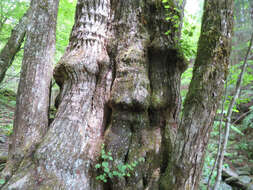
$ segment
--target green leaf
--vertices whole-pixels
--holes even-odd
[[[95,167],[97,169],[101,167],[101,164],[96,164]]]
[[[231,125],[231,129],[235,132],[241,135],[244,135],[238,128],[233,125]]]
[[[115,176],[118,176],[120,174],[116,171],[114,171],[111,173]]]
[[[110,172],[109,168],[105,167],[104,170],[104,172],[109,173]]]
[[[0,179],[0,185],[3,185],[5,183],[5,179]]]
[[[105,168],[108,168],[109,165],[108,162],[102,162],[102,166]]]

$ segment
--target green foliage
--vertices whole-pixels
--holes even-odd
[[[140,162],[144,162],[145,161],[142,157],[129,164],[121,164],[123,163],[118,164],[116,168],[114,169],[111,168],[110,165],[113,164],[113,158],[111,152],[106,153],[105,149],[104,144],[102,144],[101,149],[101,158],[102,162],[95,165],[95,168],[100,170],[101,172],[101,174],[96,177],[96,179],[104,182],[105,183],[106,183],[108,178],[118,177],[121,178],[126,176],[129,177],[131,176],[131,172],[135,170],[134,169]]]
[[[165,9],[167,9],[166,17],[165,19],[170,22],[169,23],[173,25],[175,32],[179,30],[178,29],[180,25],[180,13],[181,11],[174,5],[173,1],[169,0],[163,0],[163,5]],[[168,35],[173,32],[170,30],[169,30],[164,34]]]
[[[0,129],[2,129],[4,133],[8,136],[10,136],[13,132],[13,125],[11,124],[7,125],[5,125],[1,126],[0,124]]]
[[[0,52],[2,48],[3,48],[11,34],[11,31],[29,7],[29,1],[27,0],[17,0],[13,1],[7,0],[1,0],[0,3],[0,8],[1,12],[0,17]],[[21,50],[16,56],[12,66],[9,69],[6,74],[6,78],[4,82],[0,84],[0,88],[6,87],[15,91],[16,91],[17,87],[17,82],[16,78],[19,76],[20,70],[23,54],[23,47],[21,47]]]
[[[206,155],[203,168],[202,175],[203,181],[200,183],[201,189],[202,190],[206,189],[206,185],[208,181],[209,176],[211,172],[212,166],[214,165],[215,159],[215,155],[217,151],[217,148],[215,144],[209,143],[208,146]],[[214,184],[215,180],[215,177],[217,172],[215,170],[214,172],[214,176],[213,174],[210,182],[212,183],[210,184]]]
[[[58,17],[57,20],[56,40],[56,48],[55,61],[57,62],[63,54],[64,51],[68,44],[69,40],[70,33],[74,23],[74,20],[75,8],[77,0],[71,0],[73,1],[67,0],[61,0],[59,3]]]
[[[199,22],[198,21],[198,17],[186,13],[183,21],[182,33],[181,34],[180,44],[185,56],[188,60],[193,59],[195,59],[197,51],[197,44],[200,34],[200,28],[201,26]]]
[[[0,179],[0,185],[3,185],[5,183],[5,179]]]
[[[1,0],[0,3],[0,8],[1,12],[0,17],[0,41],[4,40],[5,42],[6,38],[8,38],[11,31],[13,27],[17,24],[19,20],[23,15],[26,11],[29,6],[29,1],[25,0],[17,0],[13,1],[7,0]]]
[[[244,118],[242,123],[243,129],[249,128],[247,127],[253,128],[253,107],[252,105],[249,109],[250,111],[248,115]]]

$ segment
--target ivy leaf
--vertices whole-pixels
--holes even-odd
[[[101,164],[96,164],[95,167],[97,169],[99,169],[101,166]]]

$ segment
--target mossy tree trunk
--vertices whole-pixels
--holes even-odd
[[[217,80],[224,79],[224,74],[227,67],[228,45],[229,40],[225,37],[220,39],[219,30],[211,31],[209,27],[217,27],[212,19],[207,22],[213,46],[209,46],[209,34],[205,33],[206,39],[202,36],[193,80],[185,106],[183,118],[180,126],[178,115],[181,107],[180,88],[180,80],[181,74],[186,68],[186,63],[178,45],[178,38],[180,31],[172,20],[165,21],[166,13],[161,0],[78,0],[76,10],[75,23],[71,33],[69,46],[54,71],[54,77],[61,90],[57,100],[57,114],[39,145],[33,143],[36,149],[25,157],[31,159],[24,159],[16,172],[2,189],[51,189],[96,190],[109,189],[113,190],[150,189],[182,189],[175,167],[171,170],[176,177],[176,181],[169,169],[174,163],[177,167],[182,159],[184,164],[190,155],[189,146],[193,146],[194,152],[202,161],[204,148],[202,141],[210,131],[211,122],[222,90],[223,83]],[[109,167],[114,169],[120,164],[130,163],[142,157],[146,160],[137,166],[129,177],[119,178],[115,177],[104,183],[95,179],[101,172],[95,169],[95,165],[100,162],[100,147],[104,142],[106,151],[110,151],[114,160]],[[176,15],[181,18],[178,8],[182,7],[179,1],[168,1],[170,16]],[[194,187],[198,182],[200,173],[192,174],[192,168],[183,167],[188,178],[194,179]],[[193,132],[185,127],[191,116],[196,119]],[[190,136],[204,124],[203,133],[198,133],[192,138],[183,139],[185,133]],[[191,111],[191,104],[196,111],[202,111],[207,122],[203,124],[203,120],[195,117],[199,112]],[[224,40],[224,48],[216,39]],[[182,148],[180,142],[187,144],[187,149]],[[179,135],[176,140],[176,133],[179,125]],[[200,95],[194,91],[202,88]],[[217,6],[217,11],[222,11],[221,7]],[[167,186],[167,182],[175,182]],[[203,48],[206,42],[208,48]],[[225,51],[226,57],[221,53]],[[164,34],[169,30],[169,35]],[[207,84],[207,80],[212,81]]]
[[[204,160],[205,151],[207,146],[214,118],[223,90],[225,80],[228,73],[229,60],[231,45],[231,41],[233,25],[233,0],[205,0],[204,13],[202,20],[202,24],[201,35],[199,41],[197,55],[193,71],[193,77],[190,84],[189,90],[184,105],[181,122],[179,126],[178,132],[170,162],[162,179],[162,189],[193,190],[199,189],[198,187]]]

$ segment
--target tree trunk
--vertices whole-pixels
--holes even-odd
[[[55,38],[56,20],[58,4],[58,1],[33,0],[31,3],[30,12],[27,17],[29,18],[23,17],[29,20],[29,24],[21,27],[27,28],[27,37],[24,49],[24,58],[22,64],[21,74],[18,92],[14,122],[14,130],[12,136],[12,141],[10,145],[8,162],[3,172],[3,174],[7,179],[18,169],[22,170],[22,165],[27,161],[26,159],[30,158],[48,129],[48,121],[49,91],[50,81],[52,77],[53,69],[53,57],[55,46]],[[21,162],[22,162],[21,167],[19,167]]]
[[[166,167],[174,134],[181,102],[180,95],[180,79],[182,71],[186,68],[185,61],[179,50],[175,48],[178,31],[175,25],[165,21],[165,11],[161,1],[144,0],[112,1],[107,0],[93,1],[79,0],[77,4],[75,22],[70,39],[70,43],[64,55],[56,67],[54,73],[55,80],[60,87],[60,93],[58,97],[58,110],[55,118],[42,142],[34,154],[29,155],[33,161],[23,161],[17,172],[3,188],[14,187],[20,180],[26,182],[19,185],[18,189],[46,188],[53,189],[82,189],[91,190],[108,188],[113,189],[159,189],[159,177]],[[120,163],[127,163],[144,156],[146,161],[133,172],[132,176],[120,179],[115,178],[105,185],[94,178],[100,173],[93,168],[98,161],[102,142],[106,143],[106,149],[112,152],[114,160],[111,167],[115,167]],[[176,6],[172,0],[170,4],[173,15],[180,14],[175,10]],[[19,135],[25,135],[20,130],[14,138],[15,142],[19,140]],[[164,34],[167,30],[171,30],[170,37]],[[39,129],[44,129],[42,123]],[[37,145],[37,141],[31,145]]]
[[[29,19],[28,20],[29,14],[29,8],[28,10],[20,20],[19,22],[12,31],[11,34],[10,38],[9,38],[7,43],[1,51],[0,54],[0,83],[2,82],[5,76],[5,74],[7,70],[11,65],[17,52],[18,52],[23,42],[25,36],[27,24]]]
[[[202,20],[202,24],[201,35],[199,40],[197,56],[193,71],[193,77],[190,84],[189,91],[185,100],[182,119],[178,131],[178,133],[170,163],[167,168],[161,184],[162,189],[189,190],[197,190],[199,183],[204,160],[205,149],[208,143],[209,137],[211,131],[214,118],[222,93],[228,70],[232,31],[233,25],[233,0],[205,0],[204,13]]]
[[[97,190],[108,189],[113,190],[148,189],[152,190],[165,189],[188,189],[182,184],[186,181],[189,189],[197,189],[201,169],[203,161],[203,154],[216,108],[222,89],[225,72],[228,66],[230,23],[227,23],[228,28],[220,28],[216,26],[231,16],[231,12],[221,8],[224,0],[219,4],[218,0],[207,2],[217,8],[218,16],[214,18],[211,8],[206,5],[205,21],[199,47],[199,52],[194,73],[193,81],[186,102],[183,118],[174,152],[173,147],[176,137],[176,132],[179,125],[178,116],[181,104],[180,91],[180,81],[181,73],[186,69],[186,63],[177,43],[180,30],[176,27],[181,21],[165,20],[166,11],[163,6],[161,0],[78,0],[76,9],[75,24],[71,33],[69,46],[54,71],[55,80],[60,87],[60,93],[57,99],[58,108],[56,117],[50,126],[48,131],[36,150],[25,158],[18,170],[2,189],[74,189]],[[104,142],[106,152],[111,152],[113,160],[108,167],[113,170],[121,164],[131,163],[142,157],[146,160],[133,169],[130,176],[120,178],[115,176],[106,183],[96,180],[101,171],[95,169],[95,165],[101,162],[100,155],[100,147]],[[170,16],[182,17],[177,9],[180,1],[168,1]],[[170,29],[169,36],[164,34]],[[194,151],[191,155],[190,148]],[[187,135],[184,140],[183,134]],[[175,170],[178,166],[179,172]]]

